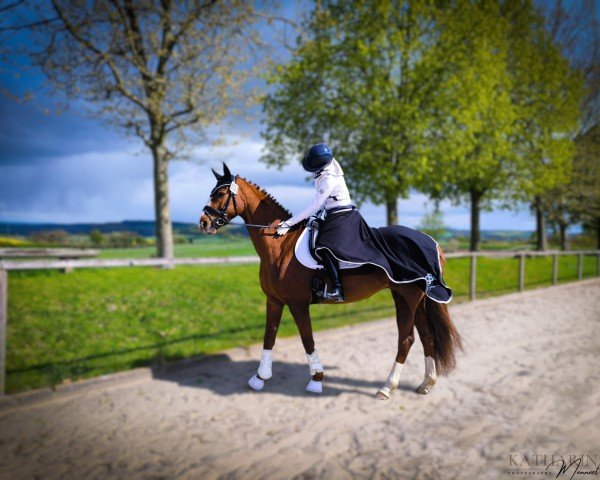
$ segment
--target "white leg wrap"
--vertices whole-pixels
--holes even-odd
[[[403,368],[403,364],[395,362],[389,375],[385,385],[380,389],[378,393],[378,397],[382,399],[389,399],[391,395],[391,392],[397,388],[402,370]]]
[[[437,375],[435,365],[435,361],[433,357],[425,357],[425,376],[423,381],[419,387],[417,388],[417,392],[423,394],[427,394],[435,384],[437,379]]]
[[[396,389],[398,385],[401,373],[403,368],[403,364],[395,362],[389,375],[385,385],[391,389]]]
[[[259,368],[258,369],[258,374],[262,380],[269,380],[272,376],[272,350],[263,349]]]
[[[434,379],[434,381],[437,377],[436,369],[435,365],[435,361],[433,357],[425,357],[425,378],[428,379]]]
[[[311,354],[306,354],[307,359],[309,364],[310,374],[311,376],[319,372],[324,372],[324,370],[317,352],[316,350]]]

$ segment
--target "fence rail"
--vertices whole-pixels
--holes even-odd
[[[236,257],[190,258],[163,259],[159,258],[149,259],[118,259],[100,260],[96,259],[84,260],[77,259],[51,260],[26,260],[22,261],[6,260],[0,260],[0,395],[4,394],[5,390],[6,352],[6,337],[8,317],[8,271],[57,269],[69,272],[75,269],[96,268],[145,267],[155,267],[172,268],[176,266],[191,265],[232,264],[259,263],[258,256],[238,256]],[[463,252],[446,253],[446,258],[470,258],[469,300],[476,299],[477,278],[477,259],[482,257],[489,258],[519,258],[518,290],[523,291],[525,287],[526,258],[531,257],[553,256],[552,282],[555,286],[558,282],[558,257],[578,255],[578,280],[583,279],[583,256],[596,256],[597,260],[596,274],[600,277],[600,250],[587,250],[585,251],[549,251],[539,252],[535,251]]]

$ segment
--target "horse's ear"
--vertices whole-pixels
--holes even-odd
[[[223,177],[222,175],[218,174],[215,170],[211,168],[212,172],[217,180],[218,181],[220,181]]]
[[[230,179],[233,177],[227,165],[223,162],[224,176],[225,178]]]

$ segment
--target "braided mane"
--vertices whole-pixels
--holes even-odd
[[[281,220],[286,220],[292,217],[292,213],[286,208],[274,197],[268,192],[264,189],[255,183],[250,181],[243,177],[239,177],[253,187],[261,193],[270,200],[288,216]]]

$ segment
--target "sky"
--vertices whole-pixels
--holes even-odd
[[[88,116],[84,104],[73,101],[65,112],[57,113],[53,107],[55,100],[38,89],[44,80],[42,75],[37,71],[17,72],[0,66],[0,86],[13,91],[38,90],[34,101],[20,103],[0,94],[0,221],[38,223],[108,222],[126,220],[149,220],[154,218],[152,164],[149,152],[137,139],[128,137]],[[172,220],[183,222],[196,222],[214,184],[211,168],[220,169],[224,160],[233,172],[259,184],[295,214],[309,203],[314,193],[314,187],[298,161],[280,170],[269,168],[258,160],[264,151],[264,142],[260,135],[262,126],[258,117],[246,124],[235,122],[226,129],[226,145],[217,147],[209,145],[191,145],[190,161],[172,161],[169,171]],[[525,205],[520,211],[497,210],[482,213],[481,224],[482,230],[534,230],[536,221]],[[407,198],[398,201],[399,223],[417,228],[425,212],[434,208],[424,195],[414,192]],[[469,230],[469,205],[457,206],[442,201],[441,207],[447,227]],[[371,226],[385,225],[385,207],[367,203],[360,206],[360,211]],[[344,158],[338,158],[343,167]]]

